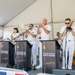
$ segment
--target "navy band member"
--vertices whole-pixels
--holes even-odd
[[[4,31],[0,30],[0,40],[4,39],[3,38],[3,32]]]
[[[38,25],[38,32],[37,30],[38,34],[42,35],[41,36],[41,40],[50,40],[50,37],[51,27],[48,23],[47,25],[47,19],[45,17],[42,22],[44,22],[42,24]],[[37,69],[42,68],[42,44],[39,40],[39,65],[36,67]]]
[[[19,37],[15,39],[15,36],[16,38],[19,34],[20,35],[18,28],[13,28],[13,32],[11,36],[11,42],[14,42],[16,40],[20,40],[22,38],[20,37]]]
[[[36,58],[37,54],[37,47],[36,40],[37,32],[34,28],[34,25],[33,24],[29,24],[29,26],[30,30],[27,31],[25,35],[25,39],[26,37],[27,39],[30,43],[31,45],[32,43],[32,52],[33,62],[32,66],[35,67],[33,69],[35,70],[36,63],[37,59],[36,61],[37,57]]]
[[[63,36],[63,56],[62,69],[72,69],[72,63],[74,50],[74,41],[75,31],[75,27],[71,25],[71,20],[72,19],[68,18],[66,19],[65,20],[65,27],[64,25],[61,29],[61,33],[60,31],[61,35],[62,38]],[[69,56],[69,60],[68,61],[67,59],[68,55]],[[67,60],[68,62],[67,64]]]

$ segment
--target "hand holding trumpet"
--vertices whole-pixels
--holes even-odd
[[[40,25],[36,26],[38,29],[43,28],[43,25],[42,24],[38,24]]]

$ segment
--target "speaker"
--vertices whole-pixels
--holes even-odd
[[[53,69],[53,74],[56,75],[75,75],[75,70],[67,70],[57,69]]]

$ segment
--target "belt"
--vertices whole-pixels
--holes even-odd
[[[75,40],[66,40],[69,42],[73,41]]]
[[[68,40],[70,42],[73,40]]]

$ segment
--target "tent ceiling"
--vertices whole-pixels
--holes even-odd
[[[29,6],[34,2],[37,0],[0,0],[0,25],[5,25],[7,23],[19,14]]]
[[[52,10],[53,14],[53,21],[55,22],[59,22],[64,21],[64,19],[68,17],[72,19],[74,22],[75,20],[75,16],[74,18],[75,12],[74,8],[75,10],[75,0],[52,0],[52,8],[53,12]]]

